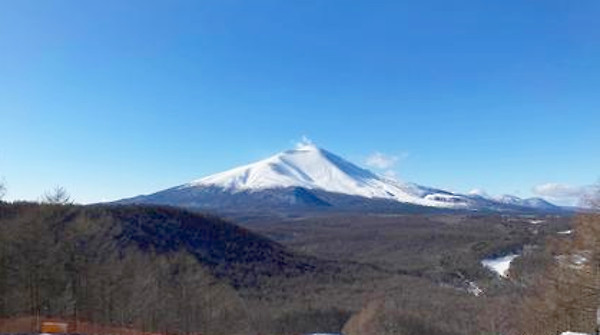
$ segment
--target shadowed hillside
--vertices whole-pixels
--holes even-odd
[[[209,268],[214,275],[220,278],[225,278],[234,286],[250,286],[256,284],[259,276],[292,276],[315,270],[318,265],[317,260],[298,256],[287,251],[280,245],[262,236],[213,216],[200,215],[176,208],[159,207],[113,206],[108,209],[101,207],[86,209],[89,215],[96,215],[107,210],[113,220],[122,225],[119,233],[113,237],[122,246],[134,245],[143,250],[151,250],[160,254],[181,251],[185,251],[193,256],[203,265]]]
[[[196,331],[211,333],[246,331],[249,327],[247,311],[234,287],[252,287],[265,278],[288,278],[315,270],[320,265],[314,260],[293,255],[274,242],[215,217],[205,216],[171,208],[122,206],[105,207],[101,206],[87,207],[22,203],[12,205],[0,203],[0,318],[27,315],[80,319],[115,326],[134,326],[144,330],[181,332]]]

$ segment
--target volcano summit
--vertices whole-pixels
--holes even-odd
[[[510,195],[511,202],[501,200],[506,197],[496,199],[475,194],[461,194],[411,183],[407,183],[373,173],[313,144],[305,144],[257,162],[212,175],[178,186],[155,193],[122,200],[118,203],[161,204],[196,209],[241,213],[254,212],[258,210],[281,211],[309,210],[320,211],[391,211],[395,212],[440,209],[478,211],[545,212],[560,211],[560,207],[551,204],[541,199],[522,199]]]

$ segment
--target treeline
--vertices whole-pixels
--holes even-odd
[[[123,214],[135,214],[140,218],[153,214],[151,209],[129,208],[120,210],[98,207],[89,208],[69,205],[10,204],[2,203],[0,207],[0,317],[34,316],[38,318],[55,317],[92,322],[107,325],[129,327],[155,332],[216,334],[247,333],[249,325],[247,312],[235,290],[225,282],[216,278],[187,249],[174,246],[162,249],[148,243],[142,248],[144,221],[122,221]],[[198,216],[194,219],[199,226],[212,219]]]

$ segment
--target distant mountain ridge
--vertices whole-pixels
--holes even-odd
[[[498,198],[493,198],[478,194],[461,194],[411,183],[405,183],[379,175],[357,166],[330,152],[311,144],[305,144],[294,149],[285,151],[263,160],[209,176],[178,186],[151,194],[122,200],[118,203],[162,204],[195,209],[213,210],[218,212],[293,211],[301,210],[322,211],[413,211],[446,210],[536,212],[560,212],[561,208],[539,198],[523,199],[509,195]]]

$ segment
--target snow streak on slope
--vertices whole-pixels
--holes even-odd
[[[389,199],[401,202],[436,207],[459,208],[465,208],[469,206],[470,199],[464,196],[430,188],[423,187],[415,184],[403,183],[382,177],[359,167],[329,152],[312,145],[305,145],[292,150],[286,151],[261,161],[203,178],[182,186],[180,188],[215,186],[231,192],[250,191],[291,187],[302,187],[308,189],[317,189],[337,193],[373,198]]]

